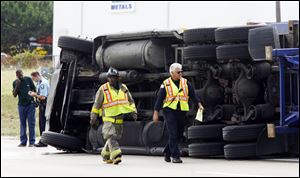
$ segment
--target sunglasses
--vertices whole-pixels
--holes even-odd
[[[183,71],[179,71],[176,73],[180,74],[184,72]]]

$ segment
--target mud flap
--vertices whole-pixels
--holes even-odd
[[[286,134],[275,134],[277,135],[273,138],[268,138],[268,136],[267,127],[265,127],[259,135],[257,140],[257,144],[256,151],[258,156],[264,155],[277,154],[288,153],[288,135]]]

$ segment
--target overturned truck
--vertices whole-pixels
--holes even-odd
[[[298,21],[292,21],[288,23],[222,28],[202,28],[185,30],[182,35],[176,31],[157,31],[99,36],[92,41],[64,36],[59,37],[58,45],[61,49],[60,60],[60,66],[53,74],[51,80],[51,90],[48,98],[46,114],[48,131],[44,132],[42,136],[42,141],[61,150],[94,153],[99,153],[104,145],[102,134],[102,122],[100,118],[96,127],[90,127],[89,122],[91,109],[94,102],[96,92],[103,83],[107,82],[106,73],[109,67],[118,68],[123,81],[127,85],[133,96],[138,110],[138,120],[134,121],[125,117],[123,136],[120,142],[121,148],[124,154],[146,155],[162,155],[163,148],[169,138],[162,115],[158,124],[152,122],[153,109],[157,93],[163,80],[169,76],[168,68],[174,61],[183,64],[183,76],[189,80],[194,87],[205,108],[202,122],[195,120],[197,106],[190,103],[191,110],[187,113],[184,136],[180,145],[182,155],[194,157],[221,156],[231,159],[253,157],[273,154],[292,153],[298,155],[298,147],[299,135],[298,127],[299,114],[295,116],[292,121],[284,122],[280,111],[291,113],[299,113],[299,102],[298,98],[299,84],[299,68],[285,66],[284,78],[285,94],[283,106],[281,94],[280,61],[266,56],[266,49],[295,48],[291,55],[299,56],[298,27]]]

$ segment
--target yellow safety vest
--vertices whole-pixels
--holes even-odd
[[[172,80],[171,77],[167,79],[163,82],[163,83],[166,90],[166,97],[164,101],[163,108],[168,107],[176,111],[178,102],[180,102],[180,107],[181,111],[189,111],[189,107],[188,102],[189,98],[188,93],[188,88],[187,81],[185,78],[181,78],[180,83],[179,90]]]
[[[103,121],[112,122],[118,124],[122,124],[124,120],[120,119],[115,119],[111,117],[117,116],[121,114],[132,113],[130,112],[135,112],[136,110],[135,104],[131,104],[129,103],[127,94],[120,89],[119,88],[118,94],[116,91],[112,90],[109,84],[109,82],[107,82],[100,87],[104,94],[104,98],[102,106],[99,113],[99,116],[103,116],[102,115],[103,110],[105,112],[105,116],[103,117]],[[121,85],[127,89],[127,88],[125,84]]]

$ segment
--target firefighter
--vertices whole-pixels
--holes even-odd
[[[103,126],[102,130],[103,136],[106,142],[102,150],[101,155],[103,157],[103,161],[107,163],[119,164],[121,162],[122,152],[119,145],[118,141],[121,139],[123,130],[123,119],[125,115],[130,115],[135,121],[137,118],[137,112],[135,104],[133,99],[126,85],[121,83],[119,73],[115,68],[110,67],[107,73],[108,82],[102,85],[99,89],[96,94],[95,101],[93,107],[92,106],[90,125],[94,126],[98,117],[102,117],[103,122]]]
[[[169,139],[167,144],[164,150],[165,162],[171,162],[171,157],[173,163],[182,163],[182,160],[180,158],[180,152],[178,146],[178,144],[183,136],[185,115],[189,109],[189,103],[188,105],[189,98],[192,98],[193,102],[198,104],[199,109],[202,110],[204,109],[199,99],[196,95],[194,89],[190,83],[186,79],[182,77],[182,65],[178,63],[173,63],[170,67],[169,71],[171,76],[164,81],[159,90],[157,99],[155,105],[153,117],[153,122],[158,122],[159,118],[159,110],[163,107],[163,115],[166,123],[167,129],[169,135]]]

